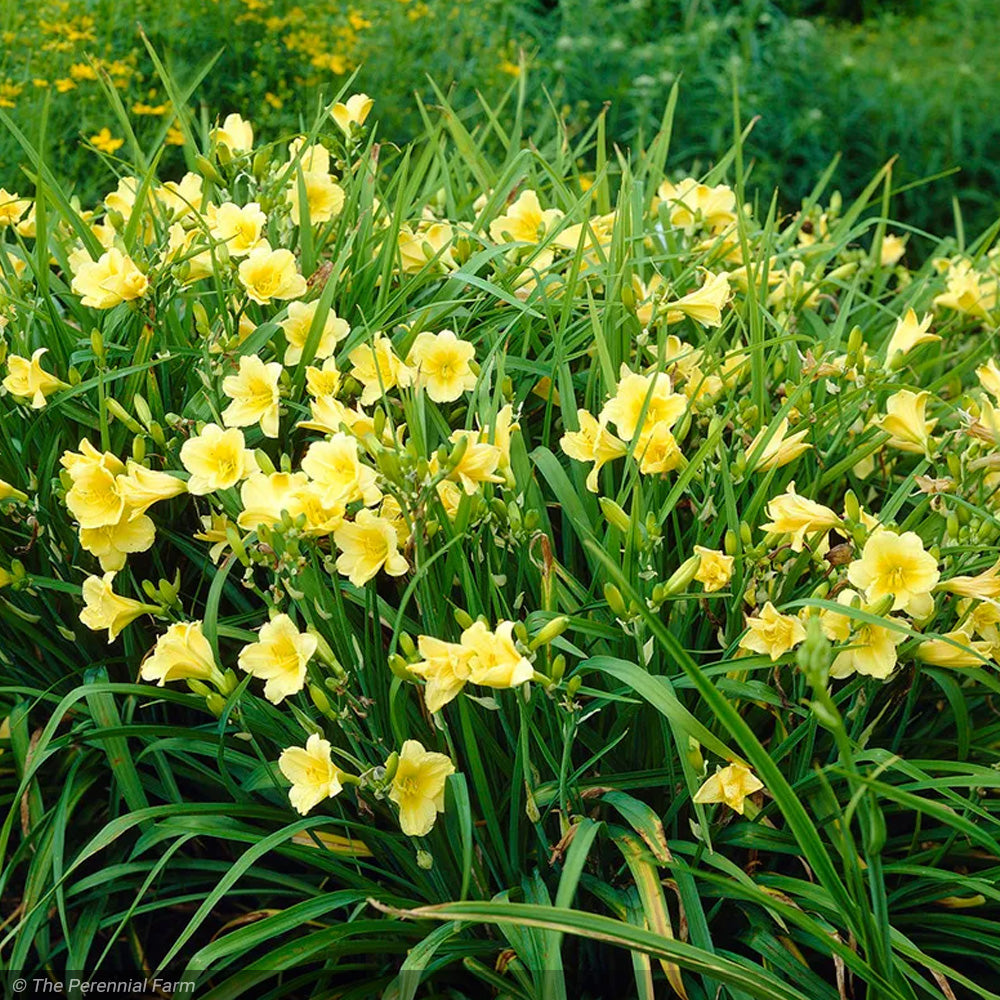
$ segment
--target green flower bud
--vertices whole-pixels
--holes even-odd
[[[879,617],[885,617],[891,610],[895,600],[893,594],[887,594],[875,602],[864,606],[864,610],[873,615]]]
[[[623,619],[627,618],[627,613],[625,603],[620,591],[614,584],[609,583],[604,586],[603,590],[605,599],[611,610],[618,618]]]
[[[216,692],[210,692],[206,697],[206,705],[209,710],[216,718],[220,718],[225,710],[226,699]]]
[[[458,466],[467,451],[470,439],[468,435],[462,435],[455,443],[450,453],[442,461],[442,465],[446,464],[453,469]]]
[[[140,425],[124,408],[116,399],[109,397],[105,399],[105,405],[108,412],[116,419],[122,423],[134,434],[143,434],[143,429]]]
[[[857,497],[853,490],[848,490],[845,495],[844,502],[845,512],[847,519],[856,522],[860,520],[861,511],[859,502]]]
[[[688,745],[687,758],[690,765],[695,774],[700,774],[704,772],[705,766],[705,762],[701,750],[701,746],[696,738],[688,736]]]
[[[599,500],[599,505],[605,518],[615,527],[622,532],[627,532],[630,526],[630,520],[628,515],[620,505],[610,498],[602,497]]]
[[[194,165],[197,172],[207,180],[220,185],[224,184],[224,178],[214,164],[203,155],[197,155],[194,159]],[[223,145],[218,147],[218,151],[219,159],[223,161],[229,159],[228,148]]]
[[[551,673],[552,680],[556,684],[560,683],[564,675],[566,665],[566,657],[562,654],[557,654],[553,659]]]
[[[563,615],[552,619],[543,626],[529,644],[529,649],[534,650],[542,646],[547,645],[564,632],[570,623],[570,617]]]
[[[525,811],[527,817],[531,823],[537,823],[540,819],[540,813],[535,798],[531,789],[526,782],[525,787],[526,798]]]
[[[263,180],[266,175],[268,167],[270,163],[272,151],[270,147],[264,147],[256,152],[252,162],[252,171],[253,175],[258,182]]]
[[[322,688],[314,684],[309,684],[309,693],[312,701],[316,708],[324,715],[330,715],[332,711],[330,702]]]
[[[138,417],[142,424],[148,428],[152,419],[152,415],[149,406],[142,394],[136,393],[133,397],[133,406]]]
[[[701,555],[692,555],[674,572],[664,585],[665,597],[673,596],[686,590],[693,580],[700,567]]]

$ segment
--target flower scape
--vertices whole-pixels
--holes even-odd
[[[324,107],[302,135],[259,136],[249,108],[188,132],[189,173],[161,180],[154,151],[139,150],[99,203],[80,204],[25,139],[34,189],[0,190],[0,508],[0,624],[9,820],[3,831],[4,940],[22,964],[116,962],[127,938],[152,970],[180,965],[205,988],[250,967],[265,980],[293,968],[325,996],[410,996],[429,977],[451,996],[656,996],[785,998],[995,996],[998,951],[997,664],[1000,659],[1000,259],[995,228],[980,239],[941,239],[921,264],[890,217],[891,165],[853,202],[821,192],[791,215],[747,200],[741,151],[702,178],[666,170],[670,121],[648,145],[609,160],[598,131],[573,141],[556,131],[524,143],[511,108],[469,125],[448,108],[405,150],[377,141],[377,100],[355,93]],[[86,914],[90,929],[67,958],[50,939]],[[580,172],[596,144],[596,174]]]

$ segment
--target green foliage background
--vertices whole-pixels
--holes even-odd
[[[708,166],[730,148],[732,89],[738,84],[746,118],[759,117],[747,146],[751,190],[779,190],[783,206],[796,208],[834,157],[841,156],[833,182],[847,192],[857,191],[890,157],[899,156],[893,183],[898,190],[932,176],[934,183],[905,190],[895,201],[897,217],[936,234],[955,227],[954,198],[960,201],[966,229],[981,230],[994,220],[999,206],[1000,64],[995,57],[995,26],[1000,18],[1000,0],[943,0],[939,3],[781,0],[481,0],[373,0],[362,5],[322,0],[217,0],[174,3],[46,0],[38,5],[5,5],[2,24],[6,45],[0,57],[0,83],[16,89],[12,112],[36,137],[46,96],[50,100],[46,141],[54,161],[85,199],[109,184],[110,171],[80,140],[111,123],[98,82],[85,80],[66,94],[32,81],[69,77],[69,67],[91,55],[105,59],[133,59],[134,69],[123,94],[126,103],[165,101],[137,34],[139,24],[181,81],[190,80],[209,60],[218,60],[193,97],[208,117],[236,109],[269,132],[299,129],[312,115],[318,94],[334,92],[356,70],[356,87],[376,97],[382,138],[402,143],[423,125],[412,95],[435,101],[429,77],[450,93],[454,107],[474,112],[479,92],[492,101],[510,82],[522,51],[532,75],[528,111],[539,121],[553,104],[566,114],[570,127],[583,127],[609,101],[608,138],[631,145],[654,131],[672,83],[683,80],[671,162],[679,167]],[[18,186],[18,154],[9,137],[0,138],[0,184]],[[78,41],[56,27],[90,18],[90,37]],[[315,53],[334,56],[332,65],[312,65]],[[304,52],[298,32],[309,36],[317,48]],[[141,120],[150,134],[162,123]]]

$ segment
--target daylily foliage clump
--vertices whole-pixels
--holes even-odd
[[[3,339],[0,580],[13,675],[34,659],[57,691],[86,653],[138,724],[178,714],[228,761],[219,790],[309,834],[310,851],[331,850],[327,890],[356,886],[394,921],[454,919],[455,941],[477,939],[476,921],[507,927],[503,906],[555,907],[547,934],[601,938],[607,927],[559,923],[571,907],[619,925],[640,986],[653,983],[651,953],[678,994],[704,997],[751,967],[773,996],[801,996],[798,970],[830,983],[826,948],[863,980],[908,984],[964,974],[934,937],[889,947],[872,921],[895,918],[879,873],[889,812],[899,848],[937,837],[939,870],[968,872],[998,833],[991,805],[964,800],[970,829],[951,839],[934,783],[942,773],[986,789],[993,762],[941,722],[941,703],[977,714],[1000,661],[1000,358],[996,337],[1000,248],[944,240],[921,265],[886,214],[893,188],[888,168],[849,206],[836,194],[787,214],[747,199],[740,151],[702,178],[666,168],[667,129],[647,148],[609,162],[598,125],[595,173],[580,172],[587,149],[517,145],[494,118],[474,137],[449,110],[431,136],[404,152],[378,144],[372,99],[356,94],[324,109],[307,135],[259,136],[248,109],[189,137],[190,172],[165,180],[140,156],[97,204],[79,204],[35,158],[35,193],[0,191],[0,330]],[[716,903],[743,893],[732,917],[774,942],[768,960],[714,955]],[[500,942],[480,936],[489,982],[540,970],[525,930],[504,930],[513,957],[499,962]],[[946,904],[952,890],[902,869],[891,877],[921,905]],[[781,845],[749,862],[745,848],[766,837]],[[921,828],[919,794],[942,833]],[[921,737],[948,763],[937,771]],[[675,932],[708,960],[675,947]]]

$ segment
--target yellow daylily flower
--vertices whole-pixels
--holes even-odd
[[[586,479],[587,490],[598,493],[598,476],[601,468],[610,461],[623,456],[627,453],[627,445],[613,434],[586,409],[581,408],[577,410],[578,431],[567,431],[560,439],[560,447],[569,457],[582,462],[593,462],[594,464]]]
[[[283,776],[290,781],[289,798],[291,805],[303,816],[327,798],[336,797],[342,790],[342,771],[332,763],[330,742],[313,733],[308,737],[305,747],[291,747],[281,753],[278,763]]]
[[[260,243],[267,218],[259,203],[251,202],[241,206],[231,202],[225,202],[218,206],[210,206],[206,213],[206,219],[211,237],[223,244],[231,257],[245,257]]]
[[[358,454],[358,442],[353,436],[337,431],[326,441],[315,441],[309,447],[302,461],[302,470],[319,486],[325,490],[324,501],[328,506],[351,503],[359,500],[367,507],[376,504],[383,495],[376,482],[377,476],[376,471],[361,463]]]
[[[926,390],[915,393],[909,390],[900,390],[886,401],[887,413],[874,423],[891,436],[887,443],[890,447],[920,454],[929,454],[931,443],[931,434],[937,422],[937,419],[926,420],[925,413],[927,402],[930,398],[930,393]]]
[[[650,428],[663,422],[669,430],[687,409],[688,401],[685,396],[674,392],[670,376],[661,372],[644,375],[632,371],[623,364],[615,394],[602,408],[599,418],[602,424],[609,423],[614,425],[620,438],[626,441],[631,440],[639,427],[641,418],[643,428]]]
[[[460,643],[452,643],[423,635],[418,637],[418,649],[423,660],[409,665],[409,670],[427,681],[423,690],[427,710],[432,713],[437,712],[459,694],[471,676],[470,662],[475,654],[473,649]]]
[[[421,743],[415,740],[406,740],[402,746],[388,797],[398,806],[401,830],[408,836],[426,836],[433,827],[438,813],[444,812],[444,794],[447,777],[456,771],[454,765],[446,755],[426,750]]]
[[[705,593],[712,593],[722,589],[728,585],[732,577],[734,562],[734,557],[726,555],[722,551],[712,549],[699,545],[695,545],[692,552],[700,558],[699,565],[694,577],[696,581],[702,583]]]
[[[340,552],[336,562],[337,571],[348,577],[353,586],[362,587],[382,570],[391,576],[399,576],[407,572],[409,565],[397,549],[398,539],[396,529],[390,521],[365,508],[359,511],[353,523],[345,521],[334,533],[334,541]]]
[[[319,303],[315,301],[310,303],[294,302],[290,303],[287,318],[279,323],[288,343],[283,362],[285,366],[297,365],[303,354]],[[343,319],[339,318],[331,307],[327,314],[315,348],[314,358],[321,361],[330,358],[339,343],[349,335],[351,326]],[[332,370],[336,378],[336,384],[327,392],[333,392],[340,380],[335,365]],[[306,369],[316,371],[320,369]]]
[[[266,241],[258,244],[240,264],[238,270],[239,279],[251,299],[261,305],[266,305],[273,299],[296,299],[305,294],[307,287],[306,279],[299,273],[294,257],[290,251],[283,248],[272,250]]]
[[[162,687],[168,682],[179,680],[192,679],[210,682],[220,687],[224,680],[214,658],[211,646],[203,634],[201,621],[172,624],[159,638],[152,653],[144,660],[141,670],[141,679],[153,682]]]
[[[277,438],[279,430],[279,406],[280,394],[278,382],[282,372],[282,365],[276,362],[265,363],[256,355],[244,355],[240,358],[238,373],[224,378],[221,391],[232,401],[222,413],[222,420],[226,427],[246,427],[258,423],[266,437]]]
[[[805,439],[808,435],[808,430],[788,434],[788,419],[783,417],[773,431],[764,426],[745,450],[745,458],[750,465],[748,471],[766,471],[784,466],[812,447]],[[753,457],[763,439],[769,434],[768,440],[761,453],[754,459]]]
[[[929,313],[919,320],[913,308],[909,308],[902,318],[898,319],[886,348],[886,360],[891,362],[897,353],[904,355],[918,345],[929,342],[940,341],[940,337],[928,331],[933,320],[933,315]]]
[[[113,642],[124,628],[139,616],[159,610],[157,606],[147,604],[124,597],[115,593],[113,589],[114,572],[106,572],[103,577],[89,576],[82,585],[82,594],[85,606],[79,615],[80,621],[92,631],[108,630],[108,643]]]
[[[475,356],[475,349],[473,345],[458,338],[452,330],[444,329],[437,333],[421,332],[416,336],[407,358],[407,364],[414,373],[414,384],[426,389],[427,394],[435,403],[452,402],[476,387],[476,376],[470,365]]]
[[[517,242],[535,244],[541,242],[561,218],[563,213],[557,209],[542,210],[536,191],[528,189],[521,193],[515,202],[508,206],[507,212],[492,221],[489,227],[490,237],[497,243]]]
[[[349,353],[348,358],[352,365],[350,375],[362,384],[364,388],[360,399],[361,405],[368,405],[376,401],[392,388],[410,386],[412,379],[412,370],[397,357],[390,339],[382,335],[377,335],[371,344],[361,344]]]
[[[66,386],[62,381],[42,368],[40,359],[47,352],[47,348],[37,348],[29,359],[13,354],[7,357],[8,373],[2,384],[5,389],[14,396],[31,400],[32,409],[42,409],[47,403],[46,397]]]
[[[309,633],[300,633],[291,618],[285,614],[279,614],[261,628],[256,642],[243,647],[238,656],[238,667],[256,678],[265,680],[264,695],[273,704],[278,704],[284,699],[302,690],[305,684],[308,662],[315,653],[318,643],[317,638]]]
[[[513,638],[514,623],[509,621],[499,623],[494,631],[490,631],[482,621],[476,621],[462,633],[460,643],[473,654],[470,666],[472,683],[493,688],[508,688],[518,686],[533,678],[534,669],[529,661],[516,648]]]
[[[149,285],[146,275],[141,272],[131,258],[113,246],[105,252],[96,262],[88,258],[80,263],[71,282],[72,291],[81,296],[81,305],[101,309],[109,309],[123,302],[134,300],[145,296]]]
[[[769,600],[763,607],[758,617],[747,617],[747,631],[739,643],[740,648],[760,654],[769,656],[772,661],[776,661],[784,654],[806,639],[806,632],[800,620],[793,616],[781,614]]]
[[[774,498],[769,502],[766,509],[770,522],[761,525],[761,530],[778,534],[790,536],[789,544],[794,552],[801,552],[804,546],[806,535],[812,535],[818,532],[826,532],[840,524],[841,520],[833,510],[810,499],[801,496],[796,493],[794,480],[788,484],[785,493]]]
[[[330,109],[330,114],[336,124],[346,135],[350,135],[352,126],[362,126],[366,120],[374,104],[374,100],[363,93],[350,95],[346,102],[335,102]]]
[[[848,568],[848,578],[851,584],[863,591],[867,602],[874,603],[891,594],[894,598],[891,610],[902,610],[918,618],[924,617],[932,606],[931,593],[940,578],[935,558],[925,551],[920,537],[914,532],[896,533],[880,527],[870,535],[863,548],[861,558],[851,562]]]
[[[252,452],[246,448],[243,434],[237,427],[226,430],[213,423],[206,425],[198,435],[185,441],[180,450],[181,463],[191,475],[188,481],[188,491],[195,495],[203,495],[211,492],[230,488],[257,470],[256,460]]]
[[[763,783],[743,764],[735,763],[719,769],[701,785],[694,796],[693,801],[700,804],[724,803],[741,815],[744,813],[746,797],[764,788]]]
[[[230,113],[224,120],[223,125],[212,130],[211,137],[215,143],[221,146],[225,146],[234,154],[249,152],[253,147],[253,140],[254,134],[252,125],[249,121],[245,121],[239,113]]]

